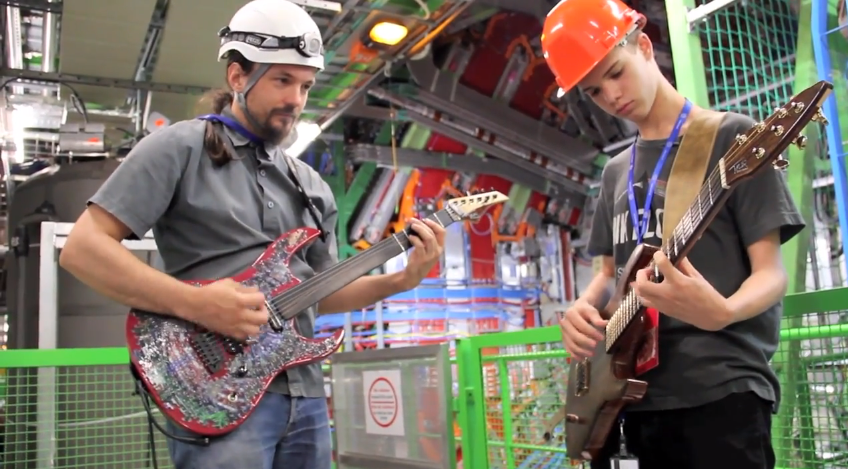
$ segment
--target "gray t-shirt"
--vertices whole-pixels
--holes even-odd
[[[288,172],[287,161],[277,147],[257,148],[238,133],[225,129],[239,157],[222,167],[215,167],[203,147],[205,121],[190,119],[157,131],[142,139],[125,160],[89,201],[100,206],[128,226],[136,237],[141,237],[152,228],[165,272],[181,280],[216,279],[234,275],[251,265],[277,237],[291,229],[315,226]],[[336,229],[337,207],[331,190],[317,172],[300,160],[290,158],[305,191],[321,214],[323,228],[329,232],[326,243],[318,239],[292,256],[289,266],[295,276],[303,281],[337,263]],[[270,390],[305,397],[324,397],[323,375],[319,363],[289,369],[270,385]],[[315,308],[309,308],[296,317],[298,331],[310,339],[314,334]]]
[[[659,365],[639,377],[650,384],[643,402],[630,406],[628,410],[661,410],[693,407],[713,402],[733,393],[751,391],[778,406],[780,395],[779,383],[769,365],[778,345],[782,305],[781,301],[758,316],[715,332],[706,331],[660,314]],[[782,173],[767,166],[751,178],[737,185],[726,203],[687,257],[695,267],[725,298],[734,294],[751,273],[746,248],[778,228],[782,242],[786,242],[802,230],[805,226],[788,190]],[[592,255],[614,257],[617,278],[637,244],[627,194],[631,148],[608,161],[603,171],[600,197],[594,217],[588,248]],[[634,173],[636,203],[641,219],[648,183],[666,140],[640,140],[636,141],[637,155]],[[665,186],[680,141],[672,150],[659,178],[652,203],[650,223],[642,243],[661,246],[663,230],[674,228],[662,226]],[[747,116],[731,113],[725,117],[718,133],[708,171],[712,170],[734,141],[735,135],[747,132],[755,122]]]

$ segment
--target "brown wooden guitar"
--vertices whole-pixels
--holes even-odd
[[[632,254],[625,267],[612,298],[602,313],[609,320],[605,332],[605,339],[597,344],[592,358],[572,362],[569,372],[568,387],[564,412],[566,449],[568,457],[574,460],[593,460],[597,458],[624,407],[642,399],[648,389],[648,383],[637,379],[635,372],[636,356],[645,340],[645,309],[629,286],[639,270],[651,266],[653,254],[660,248],[675,265],[686,256],[725,202],[735,186],[765,168],[770,161],[776,169],[784,169],[789,163],[780,156],[792,142],[802,148],[807,138],[799,134],[811,120],[826,123],[820,108],[833,89],[832,83],[820,81],[797,95],[789,102],[743,135],[737,135],[736,141],[708,176],[699,193],[662,247],[641,244]],[[659,273],[655,268],[654,281],[661,281]]]

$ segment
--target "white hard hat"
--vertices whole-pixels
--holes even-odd
[[[221,45],[218,55],[219,61],[225,57],[229,51],[237,51],[247,59],[257,64],[288,64],[310,66],[322,71],[324,67],[323,45],[321,34],[317,25],[307,12],[298,5],[286,0],[253,0],[237,11],[228,25],[220,31]]]

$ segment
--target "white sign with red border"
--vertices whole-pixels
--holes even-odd
[[[401,436],[405,435],[403,404],[401,390],[401,375],[400,370],[386,370],[382,371],[363,371],[363,382],[365,401],[365,424],[366,433],[380,435]]]

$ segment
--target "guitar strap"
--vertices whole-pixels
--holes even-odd
[[[704,181],[712,154],[718,130],[726,114],[710,111],[701,113],[691,121],[675,157],[666,186],[663,220],[662,224],[663,244],[667,241],[695,198],[699,193]],[[645,340],[637,356],[636,365],[636,375],[641,374],[659,365],[658,344],[659,312],[649,307],[645,315],[646,327]]]
[[[701,113],[691,121],[675,157],[666,186],[663,221],[663,243],[667,242],[669,237],[692,202],[699,193],[705,178],[713,150],[718,130],[726,114],[708,111]]]

